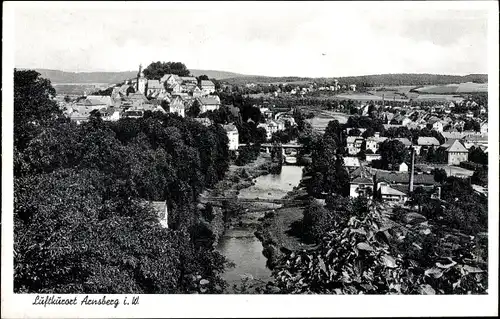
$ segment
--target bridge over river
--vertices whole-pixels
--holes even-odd
[[[204,197],[199,199],[199,203],[210,203],[215,206],[221,206],[223,201],[236,201],[242,203],[262,203],[283,204],[292,204],[296,206],[303,205],[307,205],[309,201],[307,200],[285,199],[258,198],[247,198],[225,197]]]

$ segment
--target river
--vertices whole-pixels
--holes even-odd
[[[227,229],[219,242],[218,249],[225,257],[235,264],[235,267],[227,269],[223,276],[231,288],[234,284],[239,284],[244,277],[249,277],[257,280],[266,281],[270,278],[271,272],[266,266],[266,258],[262,255],[263,247],[260,241],[254,234],[259,218],[265,215],[265,211],[258,212],[247,212],[242,217],[243,226]],[[270,174],[257,177],[254,185],[240,191],[238,198],[261,198],[278,199],[283,197],[296,186],[298,185],[302,177],[302,167],[298,166],[283,166],[282,171],[279,175]],[[268,208],[271,210],[280,206],[276,204],[255,203],[252,208]],[[230,293],[234,290],[229,289]]]

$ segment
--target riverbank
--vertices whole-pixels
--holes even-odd
[[[284,206],[272,212],[267,213],[261,220],[262,222],[258,227],[255,235],[259,238],[264,248],[263,254],[267,259],[267,266],[272,270],[281,256],[282,256],[281,247],[293,251],[307,249],[313,246],[302,242],[300,238],[293,234],[300,231],[300,226],[303,215],[303,207],[288,207]],[[294,199],[302,199],[308,194],[302,187],[296,187],[283,198]]]
[[[243,166],[231,165],[228,170],[224,179],[217,183],[212,189],[208,189],[199,195],[201,200],[204,197],[219,197],[236,198],[241,190],[249,187],[255,184],[254,180],[258,177],[270,173],[271,162],[271,158],[265,154],[261,154],[256,160]],[[211,229],[215,237],[214,246],[218,245],[219,238],[224,235],[225,230],[237,226],[242,226],[242,213],[247,206],[234,202],[223,208],[214,207],[214,218],[211,223]],[[199,204],[199,209],[204,209],[207,205]]]

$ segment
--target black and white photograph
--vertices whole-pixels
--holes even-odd
[[[211,299],[214,308],[251,299],[253,307],[234,309],[234,317],[254,315],[255,295],[264,295],[269,308],[278,295],[328,295],[322,306],[349,307],[359,316],[365,298],[386,295],[386,305],[399,303],[389,295],[436,295],[425,300],[438,306],[446,295],[469,295],[464,301],[448,302],[449,312],[477,299],[477,313],[498,315],[498,6],[494,1],[270,2],[147,2],[120,1],[98,3],[4,2],[2,120],[2,307],[27,317],[47,316],[89,316],[90,312],[148,317],[153,297],[181,313],[202,313]],[[292,317],[296,308],[308,307],[308,300],[298,298],[281,304]],[[426,302],[401,303],[419,315]],[[337,304],[342,296],[356,296],[344,305]],[[169,298],[186,297],[184,304]],[[334,307],[322,314],[336,315]]]

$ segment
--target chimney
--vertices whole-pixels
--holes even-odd
[[[409,192],[410,194],[413,192],[414,176],[415,155],[415,152],[413,147],[411,147],[411,166],[409,180]]]

